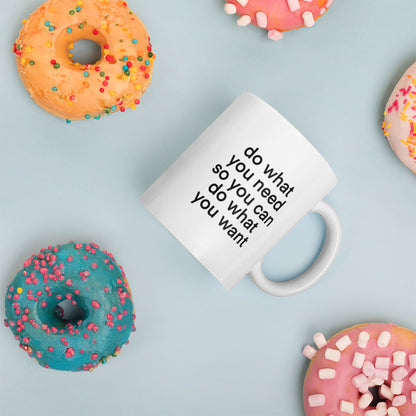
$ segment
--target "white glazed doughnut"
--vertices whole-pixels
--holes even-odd
[[[394,89],[387,103],[385,113],[385,119],[382,126],[384,133],[390,144],[392,149],[406,167],[416,174],[416,63],[414,63],[404,74]]]

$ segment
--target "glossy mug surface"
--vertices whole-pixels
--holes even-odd
[[[264,290],[276,296],[287,296],[300,292],[318,281],[334,261],[341,241],[341,225],[337,214],[323,199],[337,183],[336,176],[326,161],[305,137],[274,109],[255,95],[246,92],[230,106],[168,169],[142,196],[141,200],[154,216],[227,288],[231,288],[247,274]],[[265,255],[309,212],[316,212],[322,215],[327,227],[326,239],[320,255],[311,268],[301,275],[287,282],[274,282],[267,279],[261,270],[261,262]]]

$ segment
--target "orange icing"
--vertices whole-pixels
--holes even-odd
[[[145,27],[139,19],[128,7],[126,1],[116,0],[48,0],[33,13],[25,22],[13,49],[16,54],[18,71],[25,87],[35,102],[51,114],[69,120],[99,118],[103,115],[118,111],[124,111],[129,108],[135,109],[140,102],[140,98],[151,82],[153,63],[155,56],[152,51],[149,37]],[[71,60],[70,50],[76,41],[87,38],[101,46],[101,60],[90,65],[82,65]]]

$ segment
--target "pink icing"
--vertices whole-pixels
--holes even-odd
[[[414,363],[413,355],[416,351],[416,333],[404,328],[391,324],[363,324],[345,330],[337,334],[329,340],[327,345],[319,349],[312,359],[304,383],[304,406],[306,416],[324,416],[344,414],[340,410],[341,401],[351,403],[354,407],[353,416],[364,416],[366,412],[377,408],[370,405],[362,410],[359,406],[359,399],[362,406],[368,402],[368,397],[363,395],[368,394],[368,388],[375,384],[375,389],[381,389],[389,399],[384,399],[388,409],[394,405],[399,411],[401,416],[414,416],[416,412],[416,404],[412,403],[412,392],[416,391],[416,370],[411,368]],[[346,335],[350,338],[352,343],[342,352],[339,362],[331,361],[325,358],[325,352],[327,348],[337,349],[336,343]],[[352,366],[355,352],[365,354],[365,360],[363,368],[356,368]],[[393,379],[399,379],[404,382],[400,394],[393,394],[389,388]],[[381,347],[377,345],[377,341],[382,331],[386,331],[392,336],[387,346]],[[319,373],[320,369],[335,369],[335,377],[330,379],[319,379]],[[309,405],[310,397],[320,397],[315,395],[324,395],[326,404],[314,407]],[[370,336],[367,346],[363,349],[358,346],[359,335],[365,330]],[[394,365],[393,358],[398,351],[402,351],[406,353],[404,365]],[[386,374],[386,380],[376,378],[377,374],[376,362],[383,367],[387,368],[378,369],[378,375]],[[370,374],[369,378],[365,373]],[[312,403],[317,404],[317,400]]]
[[[249,0],[246,2],[243,0],[227,0],[227,3],[235,6],[237,14],[241,16],[249,16],[251,19],[251,23],[257,26],[268,29],[270,31],[288,31],[306,26],[302,15],[306,12],[310,12],[315,21],[324,14],[331,5],[333,1],[323,0]]]

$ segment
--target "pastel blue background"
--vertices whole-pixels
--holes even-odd
[[[280,43],[269,42],[265,32],[254,27],[238,28],[235,17],[224,14],[222,0],[130,1],[129,5],[147,25],[157,57],[152,83],[139,110],[113,115],[98,122],[75,122],[69,126],[40,109],[30,99],[18,77],[11,48],[23,20],[42,3],[37,0],[21,0],[4,9],[0,30],[1,82],[0,245],[0,295],[3,300],[6,285],[29,255],[49,244],[91,240],[112,251],[124,267],[132,289],[138,317],[137,330],[120,356],[92,373],[72,374],[42,369],[21,351],[8,328],[0,327],[0,415],[69,415],[292,416],[303,415],[301,392],[307,361],[300,353],[318,329],[329,336],[349,325],[370,321],[390,321],[415,329],[415,234],[416,178],[393,155],[380,129],[384,105],[396,81],[416,57],[415,0],[390,1],[335,0],[334,5],[313,29],[288,33]],[[293,298],[277,299],[263,293],[246,277],[229,293],[140,205],[139,196],[231,102],[247,89],[265,99],[306,135],[330,163],[340,181],[327,199],[339,212],[345,232],[341,253],[329,273],[317,286]],[[310,214],[266,258],[265,271],[276,278],[287,278],[305,269],[317,255],[325,233],[321,218]]]

